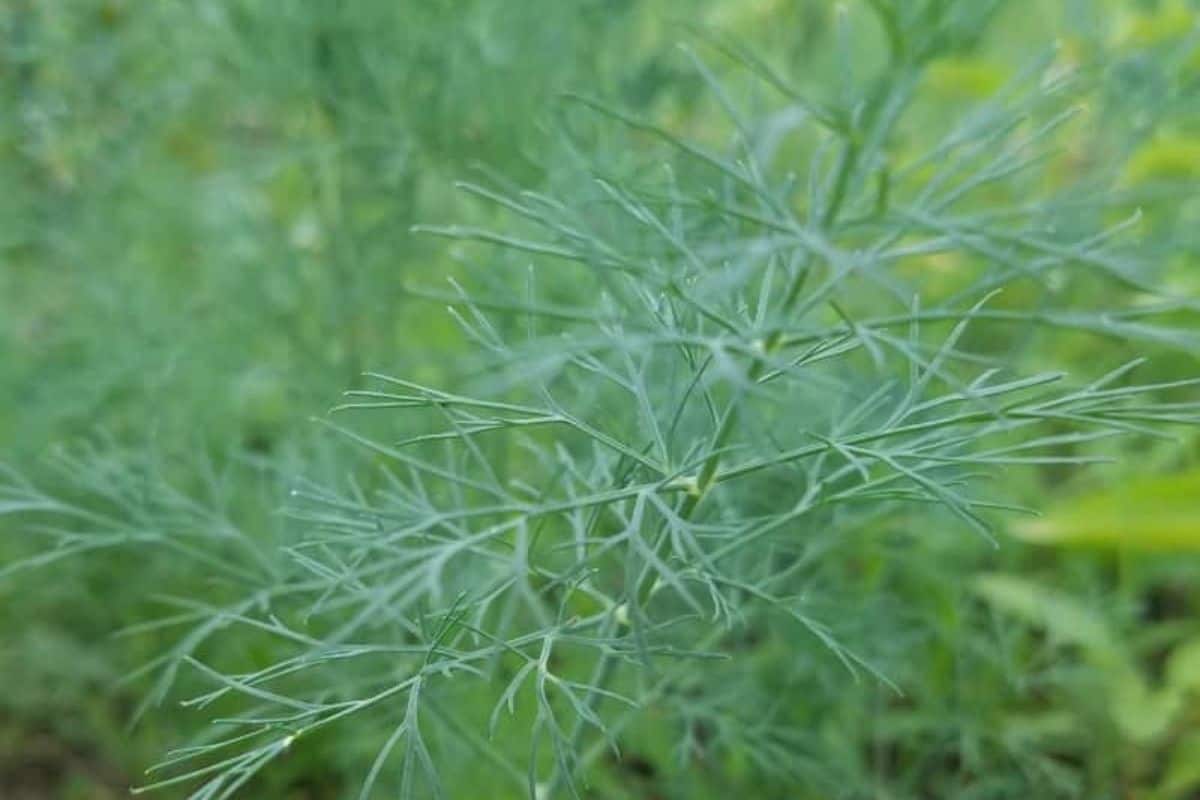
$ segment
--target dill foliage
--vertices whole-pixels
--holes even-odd
[[[44,514],[56,545],[41,561],[138,537],[168,541],[219,578],[221,603],[195,597],[159,626],[185,626],[177,647],[157,662],[160,701],[183,671],[210,684],[185,703],[221,723],[159,764],[145,789],[187,785],[196,799],[230,798],[277,758],[330,728],[373,739],[360,796],[397,786],[401,797],[436,797],[471,763],[530,798],[576,797],[646,729],[665,730],[677,769],[734,754],[759,772],[817,787],[841,779],[785,699],[800,686],[836,695],[838,682],[871,681],[900,694],[883,665],[903,660],[906,617],[855,563],[855,547],[882,536],[898,551],[923,538],[974,533],[982,550],[994,546],[997,519],[1026,512],[994,477],[1011,469],[1094,463],[1122,452],[1114,440],[1200,420],[1200,404],[1185,399],[1190,381],[1136,383],[1137,359],[1076,377],[1026,358],[1030,342],[1047,333],[1196,348],[1195,337],[1176,322],[1191,306],[1158,290],[1155,264],[1136,245],[1137,213],[1108,168],[1080,168],[1067,186],[1046,181],[1071,136],[1090,77],[1047,55],[989,99],[942,120],[919,103],[924,67],[979,38],[997,3],[873,3],[873,20],[845,21],[844,84],[807,93],[736,43],[701,35],[697,53],[684,52],[723,120],[686,134],[583,94],[563,98],[546,186],[527,190],[491,173],[462,185],[494,226],[425,226],[420,231],[449,239],[464,268],[448,288],[409,287],[411,293],[446,304],[477,356],[455,365],[449,386],[375,373],[323,422],[363,450],[352,479],[295,481],[287,507],[287,534],[257,542],[163,485],[148,487],[104,514],[48,497],[14,477],[5,490],[6,510]],[[853,75],[850,51],[875,36],[885,54],[866,76]],[[1088,301],[1098,283],[1127,306],[1095,308]],[[233,635],[261,646],[222,650]]]

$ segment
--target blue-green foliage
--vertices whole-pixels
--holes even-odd
[[[1004,537],[1005,520],[1035,513],[1060,486],[1186,463],[1196,421],[1196,211],[1185,162],[1196,140],[1197,34],[1190,6],[1064,2],[1051,40],[1021,2],[702,3],[123,3],[107,0],[65,9],[23,1],[0,13],[5,45],[1,170],[16,190],[0,196],[5,361],[0,425],[16,463],[0,486],[1,601],[23,610],[0,670],[37,688],[2,707],[18,742],[55,708],[45,685],[73,686],[66,718],[91,708],[95,761],[114,758],[118,712],[82,695],[101,685],[166,756],[141,785],[187,797],[336,797],[1119,796],[1127,785],[1177,797],[1190,790],[1187,681],[1147,682],[1138,658],[1184,659],[1194,627],[1193,567],[1099,556],[1047,558]],[[1065,585],[1108,615],[1096,619],[1037,580]],[[1171,709],[1130,719],[1139,698],[1169,698]],[[121,647],[91,645],[97,632],[119,628]]]

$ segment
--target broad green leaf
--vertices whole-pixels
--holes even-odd
[[[1023,714],[1014,714],[1006,716],[1003,723],[1005,740],[1017,746],[1037,745],[1078,735],[1081,726],[1080,717],[1068,710],[1053,710],[1044,712]]]
[[[1183,707],[1183,695],[1169,687],[1162,689],[1152,689],[1141,675],[1130,664],[1115,668],[1109,675],[1107,696],[1109,713],[1117,727],[1128,740],[1139,742],[1148,742],[1164,736]]]
[[[1190,691],[1200,693],[1200,638],[1193,638],[1182,643],[1173,649],[1167,660],[1166,677],[1168,686],[1181,691]]]
[[[1118,645],[1101,616],[1070,596],[1019,577],[999,574],[984,574],[974,580],[974,589],[987,603],[997,610],[1017,616],[1029,624],[1042,628],[1058,643],[1080,646],[1091,655],[1103,661],[1112,661],[1114,653],[1119,653]]]
[[[1011,531],[1018,537],[1034,543],[1118,547],[1140,550],[1200,551],[1200,470],[1185,473],[1141,479],[1096,493],[1076,497],[1060,505],[1044,517],[1015,524]]]
[[[1043,629],[1057,643],[1079,646],[1087,658],[1100,670],[1105,686],[1105,701],[1111,721],[1128,741],[1147,742],[1163,737],[1182,709],[1186,695],[1183,686],[1185,672],[1195,669],[1200,658],[1200,648],[1186,647],[1172,656],[1170,671],[1181,675],[1160,690],[1152,687],[1127,655],[1125,647],[1110,631],[1101,617],[1073,597],[1016,576],[992,574],[977,577],[974,590],[994,608],[1016,616],[1030,624]]]
[[[1181,800],[1195,796],[1194,792],[1200,787],[1200,733],[1193,733],[1177,742],[1172,748],[1168,757],[1168,762],[1161,781],[1154,796],[1163,800]]]

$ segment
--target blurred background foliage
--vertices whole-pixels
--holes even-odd
[[[229,524],[264,540],[282,535],[276,510],[286,476],[351,468],[312,423],[367,369],[398,371],[432,383],[467,346],[442,308],[407,291],[459,273],[463,252],[409,232],[417,221],[487,221],[494,211],[453,190],[453,181],[487,171],[531,187],[556,180],[554,137],[559,93],[578,89],[689,138],[721,140],[725,123],[695,68],[675,45],[697,30],[742,43],[819,98],[843,80],[836,55],[839,13],[849,18],[857,69],[877,64],[885,40],[862,3],[815,0],[157,0],[7,0],[0,9],[0,442],[5,461],[69,492],[77,475],[142,464],[149,486],[164,480],[208,501],[194,524]],[[862,539],[858,567],[880,590],[843,615],[869,617],[873,604],[904,596],[923,640],[894,642],[899,700],[882,686],[846,681],[788,712],[832,786],[812,796],[1186,798],[1200,789],[1200,489],[1196,438],[1140,448],[1112,467],[1013,475],[1013,491],[1049,515],[1018,527],[995,552],[963,536]],[[1127,190],[1109,223],[1140,207],[1129,245],[1151,255],[1175,296],[1200,297],[1200,199],[1185,186],[1200,177],[1200,22],[1190,0],[1010,0],[983,36],[957,40],[924,76],[915,122],[896,137],[898,163],[928,125],[947,124],[1044,56],[1091,79],[1081,119],[1065,128],[1050,174],[1065,182],[1090,169]],[[7,798],[123,797],[141,769],[183,738],[176,712],[135,713],[148,687],[131,673],[165,646],[153,634],[112,638],[113,631],[164,613],[153,588],[196,579],[164,559],[130,556],[104,559],[67,558],[5,575],[0,588],[0,796]],[[594,789],[596,797],[802,796],[757,784],[755,764],[724,764],[720,776],[696,770],[690,785],[660,785],[655,764],[671,756],[672,741],[649,724]],[[322,798],[354,796],[371,744],[343,736],[295,754],[249,797]],[[1142,354],[1163,380],[1197,373],[1200,350],[1140,339],[1097,341],[1040,333],[1027,358],[1084,365]],[[0,515],[0,565],[35,551]],[[957,264],[931,256],[906,267],[938,273],[952,292]],[[698,44],[706,64],[749,94],[732,65]],[[484,773],[473,796],[492,796]]]

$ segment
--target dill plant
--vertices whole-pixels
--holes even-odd
[[[1180,319],[1193,304],[1158,291],[1154,271],[1127,245],[1137,216],[1110,221],[1123,204],[1107,174],[1083,172],[1069,189],[1045,189],[1087,81],[1050,57],[1031,66],[995,97],[944,122],[918,105],[924,67],[978,40],[999,3],[872,1],[873,27],[843,18],[842,86],[808,94],[739,45],[709,37],[704,46],[741,70],[723,73],[687,52],[724,120],[691,137],[583,94],[565,98],[547,187],[530,191],[492,174],[459,188],[506,215],[503,227],[425,226],[419,231],[452,239],[464,274],[447,289],[412,287],[411,292],[444,303],[475,349],[449,387],[376,373],[323,423],[363,449],[369,463],[345,481],[296,480],[287,508],[291,527],[269,559],[232,565],[203,519],[185,518],[200,542],[166,539],[199,552],[242,598],[196,599],[159,625],[188,627],[175,649],[161,659],[160,700],[183,670],[210,684],[184,703],[220,723],[155,768],[145,789],[189,786],[192,798],[230,798],[279,757],[334,728],[375,739],[358,796],[457,797],[483,772],[495,796],[580,797],[615,780],[600,767],[659,741],[655,769],[745,772],[815,795],[852,787],[789,699],[865,679],[902,694],[880,663],[897,658],[886,638],[910,623],[855,561],[855,548],[886,520],[898,520],[909,542],[962,528],[991,548],[997,515],[1029,511],[1011,502],[995,477],[1011,468],[1090,464],[1120,452],[1110,440],[1200,420],[1186,380],[1137,384],[1135,359],[1078,378],[1053,369],[1029,370],[1022,342],[1046,330],[1189,348],[1198,343]],[[200,512],[163,486],[145,524],[70,507],[13,478],[5,495],[9,510],[80,517],[84,530],[49,526],[64,552],[127,542],[131,530],[172,529],[161,520]],[[1133,305],[1090,308],[1087,288],[1101,281]],[[271,640],[270,650],[222,652],[235,629],[243,641]],[[860,80],[862,36],[886,53]]]

